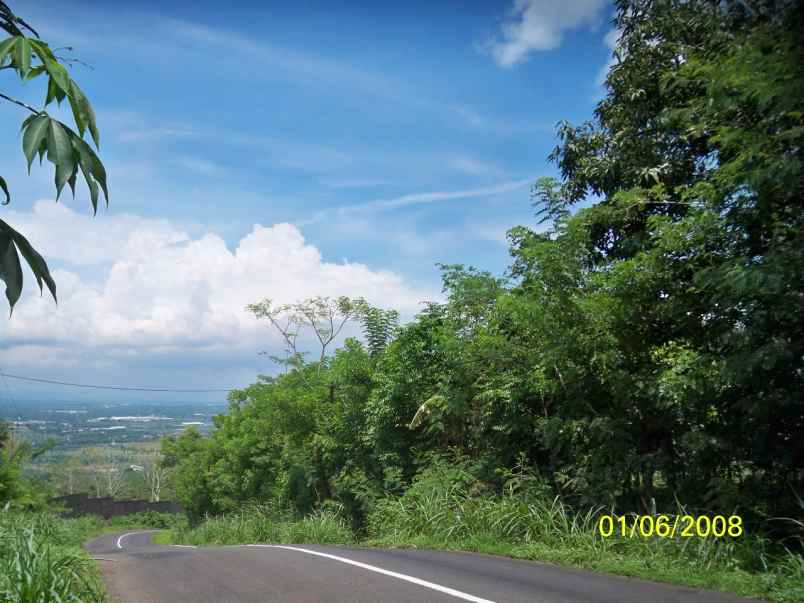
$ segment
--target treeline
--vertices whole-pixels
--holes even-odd
[[[356,300],[317,300],[276,308],[267,301],[249,308],[282,332],[288,345],[285,372],[231,393],[229,412],[215,418],[216,430],[208,438],[190,430],[162,445],[181,503],[197,518],[259,502],[303,514],[335,504],[359,530],[378,501],[402,494],[433,459],[454,458],[470,469],[478,489],[498,494],[515,469],[536,476],[546,496],[558,496],[576,508],[611,506],[621,512],[678,508],[744,516],[747,525],[771,531],[771,517],[801,518],[804,489],[804,282],[804,202],[804,56],[801,6],[797,2],[619,1],[615,26],[622,34],[593,121],[577,126],[561,123],[553,159],[562,177],[540,179],[534,188],[534,202],[546,230],[517,227],[509,231],[511,266],[503,278],[459,265],[442,266],[446,302],[430,304],[408,324],[397,326],[393,315]],[[341,319],[357,320],[366,330],[365,344],[350,338],[330,356],[324,351]],[[294,346],[303,324],[316,331],[322,343],[322,357],[309,361]],[[780,531],[795,524],[777,522]]]

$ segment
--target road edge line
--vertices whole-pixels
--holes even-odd
[[[383,569],[379,567],[356,561],[347,558],[312,550],[296,547],[281,545],[249,544],[250,547],[277,548],[301,552],[334,560],[405,581],[446,594],[475,603],[496,603],[493,601],[482,598],[448,587],[444,586],[405,574]]]
[[[157,532],[162,530],[143,530],[125,533],[118,537],[116,544],[118,549],[123,550],[122,541],[127,537],[135,534],[144,533]]]

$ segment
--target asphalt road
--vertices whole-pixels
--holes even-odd
[[[88,543],[86,548],[98,561],[111,594],[120,603],[253,603],[380,603],[459,603],[464,600],[479,603],[745,603],[750,600],[721,594],[486,555],[422,550],[388,550],[304,545],[286,546],[256,545],[209,547],[160,546],[151,544],[151,533],[136,532],[103,536]]]

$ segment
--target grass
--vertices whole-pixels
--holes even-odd
[[[209,518],[193,529],[185,525],[158,536],[159,542],[201,545],[209,544],[278,543],[359,544],[368,546],[407,547],[482,552],[676,584],[768,599],[778,603],[804,602],[804,560],[798,552],[772,548],[769,542],[753,534],[735,538],[602,538],[596,529],[599,516],[610,511],[599,508],[576,512],[558,498],[550,498],[521,479],[501,495],[481,494],[476,484],[453,468],[437,467],[420,476],[402,497],[379,499],[368,516],[367,534],[357,539],[335,511],[320,512],[301,520],[258,507],[219,517]],[[804,534],[800,521],[792,524]],[[788,544],[801,550],[800,542]],[[686,509],[679,508],[677,513],[686,514]]]
[[[72,519],[62,519],[51,513],[0,510],[0,603],[105,603],[107,596],[96,565],[82,547],[84,541],[107,532],[146,527],[163,527],[170,524],[169,516],[151,513],[134,515],[107,521],[95,516],[88,516]]]
[[[267,507],[251,506],[244,511],[207,519],[195,528],[190,528],[187,524],[174,526],[170,531],[158,534],[155,539],[156,543],[166,544],[170,543],[200,545],[212,544],[221,545],[266,542],[289,544],[293,543],[348,544],[354,542],[353,534],[342,518],[332,511],[320,511],[301,519],[294,519],[285,514],[278,514]]]
[[[454,468],[437,467],[421,477],[401,498],[380,500],[369,517],[369,536],[365,543],[375,546],[431,548],[480,552],[540,561],[597,571],[769,599],[781,603],[804,602],[804,557],[787,549],[773,549],[767,540],[751,534],[733,538],[683,538],[601,537],[597,528],[599,517],[611,510],[596,507],[577,513],[558,498],[548,498],[543,491],[522,482],[506,489],[502,495],[479,495],[472,490],[476,485],[466,480],[456,479]],[[626,523],[631,526],[635,518],[628,515]],[[800,535],[795,550],[802,551]],[[800,522],[792,523],[804,535]],[[686,509],[679,507],[677,514],[686,515]],[[671,526],[675,515],[670,514]]]

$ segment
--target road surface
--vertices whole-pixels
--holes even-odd
[[[151,532],[131,532],[104,536],[87,543],[87,549],[98,561],[111,594],[118,603],[340,603],[461,603],[465,601],[485,603],[745,603],[750,600],[727,595],[486,555],[424,550],[382,550],[310,545],[279,546],[255,545],[210,547],[160,546],[151,544]]]

